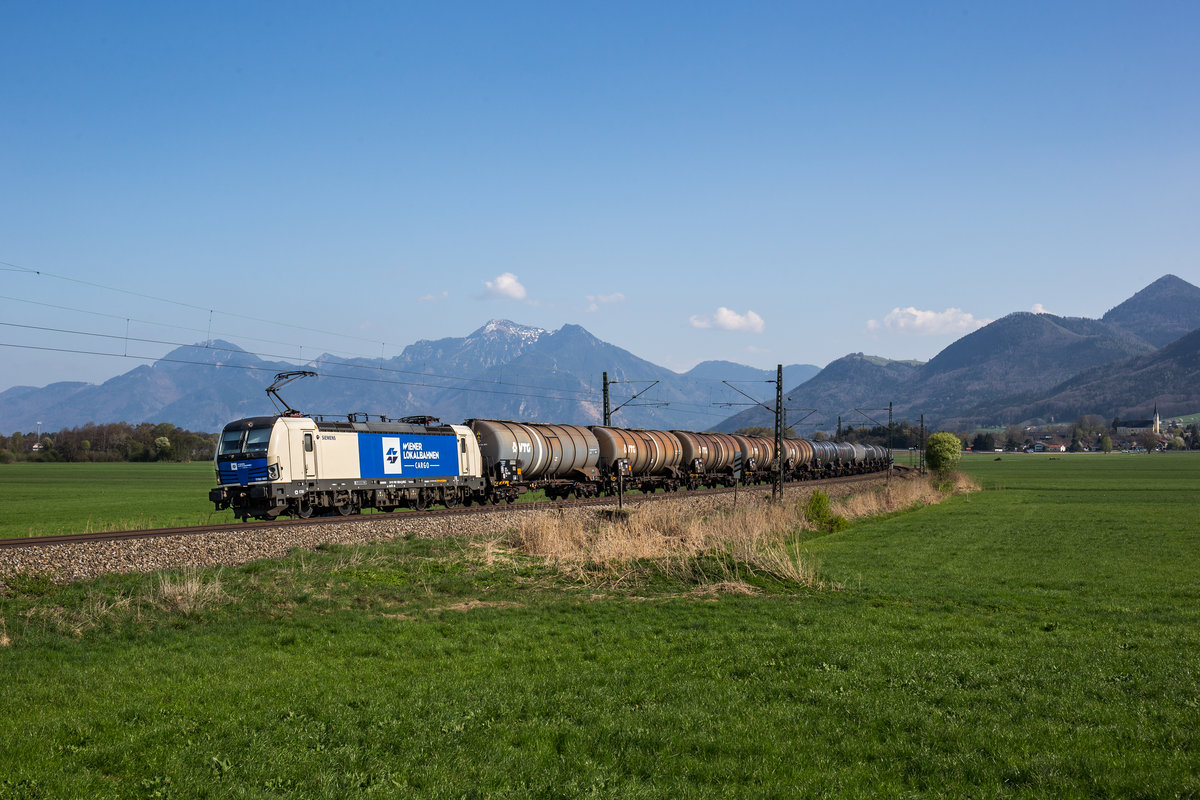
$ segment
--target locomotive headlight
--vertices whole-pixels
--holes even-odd
[[[271,464],[268,468],[268,478],[271,480],[278,480],[280,472],[278,464]]]

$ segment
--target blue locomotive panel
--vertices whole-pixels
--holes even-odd
[[[219,484],[239,484],[244,486],[251,482],[260,482],[268,480],[267,458],[250,458],[233,461],[218,462],[217,467]]]
[[[359,432],[358,439],[361,478],[387,479],[392,478],[438,478],[459,476],[457,437],[453,435],[428,435],[371,433]]]

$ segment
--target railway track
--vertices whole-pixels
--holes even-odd
[[[315,526],[367,524],[395,519],[418,520],[517,512],[534,512],[539,510],[614,505],[618,499],[611,496],[592,498],[436,509],[387,513],[376,513],[264,521],[252,521],[201,526],[120,531],[110,531],[0,539],[0,550],[56,545],[94,543],[159,538],[173,536],[185,537],[224,533],[252,533],[256,531],[282,532],[292,527],[311,528]],[[631,505],[679,498],[731,494],[736,491],[732,486],[673,493],[626,493],[623,502]],[[885,473],[864,474],[785,484],[785,490],[878,481]],[[739,493],[770,491],[771,485],[759,484],[737,487]],[[902,474],[906,468],[898,467],[894,471]]]

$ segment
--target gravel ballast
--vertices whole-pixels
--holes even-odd
[[[410,514],[374,514],[345,523],[282,526],[278,528],[231,528],[219,532],[82,543],[40,545],[0,550],[0,586],[6,577],[20,574],[45,576],[56,582],[79,581],[110,573],[146,572],[191,567],[235,566],[266,558],[280,558],[295,548],[313,550],[323,544],[355,545],[401,538],[427,538],[447,536],[500,536],[517,525],[518,515],[549,514],[589,521],[616,508],[616,503],[574,507],[545,502],[485,513],[444,516],[418,516]],[[733,506],[734,493],[711,495],[654,496],[653,502],[677,503],[698,515]],[[788,502],[800,501],[818,487],[833,498],[858,493],[884,482],[883,475],[875,480],[843,484],[789,486],[785,491]],[[739,507],[770,501],[770,487],[741,488],[736,499]],[[626,507],[635,507],[639,501],[627,499]]]

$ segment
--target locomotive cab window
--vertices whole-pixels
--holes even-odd
[[[271,428],[256,428],[248,431],[245,446],[244,452],[248,453],[261,452],[266,452],[269,442],[271,434]]]
[[[314,448],[314,439],[312,433],[305,433],[303,439],[303,447],[305,452],[313,452]]]
[[[230,456],[253,453],[266,454],[271,434],[271,427],[245,430],[229,430],[222,433],[219,450],[219,455]]]
[[[224,431],[221,438],[219,453],[221,455],[230,455],[240,453],[242,448],[241,443],[245,432],[241,430]]]

